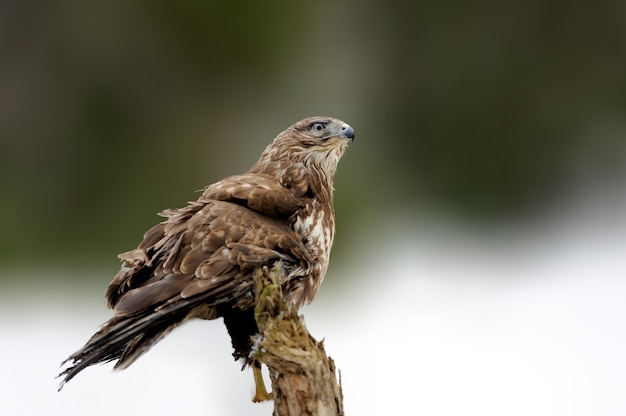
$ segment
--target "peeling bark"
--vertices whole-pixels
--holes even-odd
[[[256,299],[255,318],[262,337],[257,349],[255,358],[269,368],[272,390],[271,397],[274,401],[274,416],[300,416],[304,415],[337,416],[344,416],[342,391],[333,360],[326,355],[322,341],[316,341],[307,330],[303,319],[292,304],[284,299],[279,281],[280,264],[270,270],[266,267],[260,268],[255,272]]]

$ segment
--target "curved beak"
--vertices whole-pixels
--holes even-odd
[[[348,124],[344,124],[341,129],[339,136],[340,137],[347,139],[351,141],[354,141],[355,137],[355,133],[353,128],[349,125]]]

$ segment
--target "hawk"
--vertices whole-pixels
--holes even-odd
[[[254,289],[253,272],[257,267],[281,264],[281,283],[285,297],[297,307],[312,301],[324,278],[335,231],[333,203],[333,182],[339,160],[355,136],[353,128],[341,120],[328,117],[313,117],[299,121],[282,132],[263,151],[257,163],[246,173],[229,177],[207,187],[199,198],[183,208],[166,210],[160,214],[167,219],[148,230],[136,249],[119,255],[123,265],[106,290],[106,302],[115,315],[99,329],[84,346],[64,361],[70,365],[58,376],[62,378],[60,388],[86,367],[99,363],[116,361],[115,369],[125,369],[178,325],[192,318],[209,319],[222,317],[232,341],[235,359],[243,360],[243,367],[253,366],[259,399],[260,364],[253,358],[254,338],[259,333],[254,317]]]

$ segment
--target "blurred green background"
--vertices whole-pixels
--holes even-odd
[[[337,254],[350,244],[360,230],[401,212],[417,223],[438,215],[481,229],[504,224],[520,224],[567,203],[569,196],[590,183],[619,187],[625,173],[626,93],[626,8],[623,2],[604,1],[417,2],[345,1],[339,2],[161,1],[100,2],[34,1],[0,3],[0,262],[6,267],[39,267],[98,264],[115,273],[117,253],[134,248],[147,228],[159,220],[155,213],[196,198],[195,191],[223,177],[247,170],[277,133],[302,117],[325,114],[343,119],[354,127],[358,136],[341,163],[335,186],[338,224]]]

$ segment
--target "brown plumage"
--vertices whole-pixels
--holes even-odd
[[[244,366],[254,362],[251,352],[253,345],[252,337],[258,333],[253,314],[254,304],[253,270],[257,267],[282,262],[281,278],[285,295],[297,308],[313,299],[325,275],[334,234],[333,181],[339,160],[354,137],[354,130],[341,120],[325,117],[315,117],[301,120],[278,135],[262,154],[258,162],[246,174],[232,176],[207,187],[199,199],[180,209],[167,210],[162,213],[166,220],[147,231],[137,249],[121,254],[122,267],[106,290],[106,301],[115,314],[83,347],[68,358],[69,367],[60,374],[63,379],[60,387],[85,368],[93,364],[117,360],[115,368],[126,368],[179,324],[191,318],[212,319],[222,316],[233,342],[235,358],[243,360]]]

